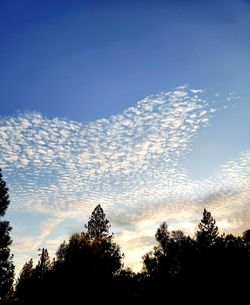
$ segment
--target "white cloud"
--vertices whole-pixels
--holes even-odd
[[[114,206],[115,202],[123,200],[124,204],[133,204],[134,194],[138,194],[144,198],[153,198],[150,189],[159,189],[162,185],[158,186],[159,175],[163,177],[163,186],[173,183],[178,184],[185,176],[185,169],[181,168],[180,161],[190,149],[192,139],[203,125],[208,121],[210,116],[206,98],[193,93],[187,87],[183,86],[166,93],[148,97],[138,102],[136,106],[128,109],[123,112],[108,119],[102,119],[84,124],[71,121],[61,120],[57,118],[50,120],[37,113],[31,113],[21,114],[16,117],[0,119],[0,135],[4,134],[0,139],[1,154],[0,159],[11,189],[12,204],[14,209],[27,209],[33,211],[50,213],[56,215],[71,209],[75,202],[92,202],[97,199],[107,206]],[[179,173],[167,178],[166,174],[174,171]],[[203,119],[194,119],[201,116]]]
[[[227,162],[220,168],[215,176],[206,180],[192,181],[188,172],[181,164],[192,148],[192,141],[202,127],[207,126],[214,113],[223,108],[211,107],[211,102],[201,89],[194,90],[184,86],[170,91],[147,97],[118,115],[114,115],[107,119],[99,119],[94,122],[82,123],[55,118],[50,120],[38,113],[26,113],[13,117],[0,117],[0,164],[10,189],[11,209],[50,214],[52,219],[41,225],[41,233],[34,237],[26,236],[13,247],[20,253],[26,249],[33,250],[45,241],[51,249],[58,239],[50,239],[49,235],[64,218],[71,217],[80,217],[89,215],[98,202],[102,205],[114,226],[118,228],[132,228],[125,242],[131,245],[140,244],[140,239],[149,241],[159,223],[164,220],[168,221],[173,227],[183,223],[189,232],[194,228],[205,202],[215,213],[224,228],[231,228],[232,218],[237,219],[233,227],[239,231],[246,227],[249,214],[249,202],[250,152],[246,151],[237,159]],[[136,230],[141,233],[137,236],[132,236]],[[141,253],[138,245],[137,253]],[[230,100],[235,95],[230,94]]]
[[[16,277],[17,277],[23,266],[25,262],[27,262],[32,257],[35,263],[38,259],[38,249],[43,247],[48,248],[51,255],[54,256],[56,251],[60,244],[66,236],[64,236],[54,239],[49,238],[50,235],[63,220],[63,218],[50,218],[38,224],[40,227],[40,233],[36,234],[31,231],[29,235],[23,235],[22,232],[14,231],[13,238],[14,242],[12,246],[12,250],[14,251],[15,273]]]
[[[16,252],[20,252],[35,251],[44,243],[45,239],[49,236],[51,232],[53,232],[56,227],[63,221],[63,218],[51,218],[45,221],[43,221],[40,225],[40,234],[32,236],[32,232],[31,231],[29,235],[23,236],[14,236],[16,237],[14,241],[13,248]]]

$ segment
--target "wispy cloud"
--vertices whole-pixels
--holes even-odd
[[[22,232],[18,232],[14,233],[13,237],[14,241],[12,248],[15,253],[15,258],[16,274],[17,276],[22,267],[25,262],[31,258],[32,258],[36,261],[38,258],[37,253],[38,255],[38,248],[45,247],[49,248],[51,254],[54,255],[58,247],[63,240],[66,239],[66,236],[62,236],[55,239],[49,238],[50,234],[55,230],[55,228],[64,220],[60,218],[50,218],[38,224],[40,228],[40,233],[36,234],[31,231],[29,235],[23,235]]]

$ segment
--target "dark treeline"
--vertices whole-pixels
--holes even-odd
[[[164,304],[195,303],[217,303],[235,301],[239,304],[248,299],[250,268],[250,230],[245,231],[242,236],[220,234],[211,213],[204,209],[203,214],[196,233],[194,237],[187,236],[181,230],[169,231],[166,223],[162,223],[155,234],[156,244],[152,251],[143,257],[143,267],[141,273],[134,273],[129,269],[124,267],[122,262],[123,256],[118,245],[114,241],[114,235],[109,232],[110,225],[101,206],[97,205],[90,217],[83,232],[73,234],[68,241],[63,242],[57,250],[56,257],[51,261],[47,249],[40,249],[38,262],[35,266],[32,259],[25,263],[14,285],[13,283],[14,269],[9,247],[11,243],[9,235],[10,230],[9,223],[5,221],[0,221],[0,298],[0,304],[32,305],[37,304],[84,304],[91,303],[96,304],[101,302],[111,304],[144,304],[160,302]],[[8,190],[0,175],[0,215],[2,217],[9,203]]]

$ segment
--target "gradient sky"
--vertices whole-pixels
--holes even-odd
[[[126,263],[138,270],[141,256],[154,245],[153,235],[161,221],[166,220],[172,229],[181,228],[192,234],[205,206],[214,214],[222,231],[241,232],[249,227],[250,171],[250,2],[246,0],[190,1],[3,1],[0,5],[0,165],[10,190],[11,205],[6,216],[12,224],[13,249],[18,267],[31,257],[36,257],[38,247],[48,247],[52,254],[63,239],[76,231],[82,230],[93,208],[100,202],[126,255]]]

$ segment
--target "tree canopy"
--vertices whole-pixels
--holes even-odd
[[[67,302],[77,304],[84,294],[86,299],[95,296],[95,300],[101,300],[114,284],[114,280],[115,274],[119,273],[122,266],[120,249],[118,245],[112,241],[113,235],[109,233],[110,226],[100,205],[98,205],[94,210],[91,215],[88,223],[85,227],[88,231],[79,233],[75,233],[71,235],[68,241],[64,241],[59,247],[56,253],[56,257],[51,264],[48,252],[45,248],[40,251],[40,258],[36,267],[32,267],[31,261],[25,264],[19,279],[17,287],[17,296],[20,303],[25,302],[31,304],[36,302],[36,296],[40,294],[40,299],[44,302],[52,301],[55,302]],[[26,295],[27,287],[27,282],[30,286],[30,291],[36,292]]]
[[[99,203],[93,211],[87,225],[85,225],[85,227],[87,230],[86,235],[91,238],[107,238],[108,236],[110,237],[113,235],[109,235],[109,231],[110,227],[109,222],[106,218],[103,210]]]
[[[234,299],[241,303],[248,290],[248,282],[250,271],[250,253],[249,230],[245,231],[242,236],[220,234],[216,222],[210,213],[205,208],[197,232],[193,238],[179,230],[170,231],[166,222],[162,223],[156,231],[155,238],[156,243],[152,250],[143,256],[143,268],[141,272],[135,273],[123,265],[120,248],[113,240],[114,235],[109,232],[110,225],[101,206],[97,205],[85,226],[85,231],[73,234],[59,246],[55,258],[51,261],[47,249],[39,249],[38,261],[35,267],[32,259],[25,263],[17,280],[13,303],[19,305],[26,305],[54,303],[81,304],[87,301],[96,304],[102,303],[117,304],[141,304],[165,302],[188,303],[196,304],[205,298],[216,298],[217,301],[228,302]]]
[[[201,245],[205,247],[209,247],[213,245],[215,243],[216,239],[218,236],[218,227],[215,225],[216,223],[215,219],[212,217],[211,213],[204,209],[203,213],[203,217],[201,220],[201,221],[198,226],[199,230],[197,232],[197,240],[200,244]]]
[[[13,283],[14,273],[13,257],[10,252],[10,246],[12,243],[10,236],[10,232],[12,228],[10,227],[9,222],[4,220],[0,220],[0,299],[3,303],[9,299],[12,292],[12,287]],[[0,170],[0,219],[4,216],[10,202],[9,200],[8,189],[4,180],[2,176],[1,169]]]

